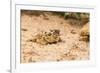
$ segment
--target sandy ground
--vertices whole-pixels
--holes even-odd
[[[54,15],[51,13],[47,13],[46,17],[42,15],[36,16],[34,15],[30,16],[25,14],[21,16],[21,63],[27,63],[42,62],[59,61],[63,61],[80,60],[88,60],[89,58],[89,42],[79,41],[80,34],[79,36],[79,34],[82,27],[78,24],[74,25],[69,24],[68,20],[66,20],[63,18],[59,16],[55,15]],[[59,29],[60,31],[61,36],[60,36],[63,41],[64,42],[59,42],[55,44],[51,44],[43,45],[33,42],[29,42],[28,40],[32,39],[34,35],[35,35],[40,32],[44,31],[48,31],[52,29]],[[78,22],[72,21],[76,23]]]

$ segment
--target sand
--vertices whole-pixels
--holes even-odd
[[[27,63],[44,62],[61,61],[68,61],[79,60],[77,61],[82,60],[89,60],[89,55],[90,51],[89,42],[82,41],[78,40],[80,39],[80,35],[79,34],[82,27],[77,21],[72,20],[75,25],[70,24],[69,21],[69,20],[64,19],[64,18],[57,15],[52,14],[47,12],[45,17],[43,14],[42,16],[42,14],[38,16],[34,15],[28,16],[30,15],[25,14],[21,15],[21,63]],[[63,41],[61,42],[55,43],[57,44],[52,44],[42,45],[35,42],[30,42],[27,40],[33,39],[33,35],[34,36],[38,33],[45,31],[48,31],[52,29],[59,29],[60,31],[60,36]]]

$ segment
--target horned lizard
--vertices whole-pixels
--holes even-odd
[[[44,45],[49,44],[53,44],[61,41],[60,34],[60,30],[54,29],[52,30],[51,30],[48,32],[43,32],[36,35],[34,37],[31,41]]]

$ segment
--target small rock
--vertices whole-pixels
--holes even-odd
[[[80,32],[80,39],[78,40],[83,41],[89,41],[90,39],[89,40],[90,36],[89,25],[89,21],[88,23],[84,25]]]
[[[28,30],[24,28],[20,29],[23,31],[27,31]]]
[[[76,34],[76,31],[75,30],[71,30],[71,31],[72,34]]]

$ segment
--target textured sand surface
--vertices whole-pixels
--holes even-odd
[[[55,15],[51,13],[46,13],[46,16],[42,15],[42,14],[38,16],[33,15],[31,16],[30,16],[26,14],[21,15],[21,63],[41,62],[56,61],[78,60],[88,60],[89,58],[89,42],[80,41],[80,39],[79,41],[80,36],[79,34],[82,27],[83,26],[80,26],[77,22],[73,20],[73,23],[76,23],[75,25],[73,25],[69,24],[68,20],[66,20],[63,18],[59,16]],[[43,45],[33,42],[27,41],[33,38],[33,36],[34,36],[38,33],[45,31],[48,31],[52,29],[59,29],[60,31],[61,36],[60,34],[60,36],[63,41],[64,42],[59,42],[55,44],[51,44]]]

